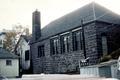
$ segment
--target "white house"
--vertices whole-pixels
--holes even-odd
[[[26,73],[26,71],[29,71],[30,67],[30,49],[29,42],[30,36],[21,35],[16,45],[15,50],[15,52],[18,56],[19,54],[20,60],[20,65],[21,69],[20,70],[24,73]]]
[[[0,32],[0,47],[3,47],[3,41],[4,43],[6,33],[4,32]]]
[[[19,75],[19,60],[18,56],[14,55],[15,54],[10,53],[4,49],[2,48],[0,48],[0,75],[4,76],[5,77],[18,77]]]

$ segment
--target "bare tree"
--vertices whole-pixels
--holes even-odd
[[[14,26],[12,30],[8,31],[6,31],[6,34],[4,42],[3,47],[4,48],[11,52],[13,52],[16,44],[20,36],[21,35],[26,34],[24,35],[29,34],[29,29],[21,26],[22,25],[17,25],[15,26]]]
[[[4,41],[3,48],[7,49],[8,51],[13,52],[15,44],[15,38],[17,34],[14,32],[6,32],[5,40]]]

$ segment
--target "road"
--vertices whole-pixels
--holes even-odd
[[[83,75],[85,76],[81,75],[72,75],[58,74],[35,74],[31,75],[23,75],[22,78],[18,78],[14,79],[16,78],[12,79],[14,78],[10,79],[6,79],[9,80],[118,80],[116,79],[107,78],[103,78],[92,76],[87,76]],[[5,78],[4,80],[6,80]]]

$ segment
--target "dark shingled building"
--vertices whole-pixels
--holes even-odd
[[[41,30],[40,19],[40,12],[36,11],[33,14],[33,25],[32,38],[30,43],[32,59],[33,68],[33,72],[36,73],[63,73],[78,72],[79,65],[79,61],[80,61],[86,58],[90,60],[88,61],[89,65],[91,65],[99,63],[101,57],[110,53],[115,50],[119,47],[118,43],[120,43],[117,39],[119,37],[120,39],[120,36],[116,36],[116,34],[119,35],[120,33],[119,28],[120,30],[120,16],[105,8],[93,2],[79,9],[60,18],[50,23],[42,29]]]

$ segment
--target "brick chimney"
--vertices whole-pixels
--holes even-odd
[[[34,41],[35,41],[41,37],[41,25],[40,16],[40,12],[36,10],[36,11],[33,12],[32,17],[32,37]]]

